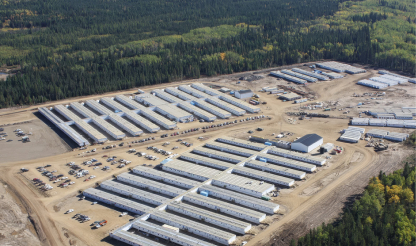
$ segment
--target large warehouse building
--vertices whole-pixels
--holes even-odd
[[[316,134],[308,134],[300,138],[292,143],[291,148],[293,150],[295,150],[308,153],[309,152],[321,145],[323,144],[323,138],[320,136]]]

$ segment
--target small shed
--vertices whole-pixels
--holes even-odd
[[[308,134],[304,136],[295,141],[291,144],[291,149],[294,150],[303,152],[307,153],[311,151],[319,146],[323,144],[323,138],[320,136],[316,134]]]
[[[242,99],[251,98],[253,96],[253,92],[251,90],[247,89],[245,90],[240,90],[235,92],[236,99],[237,98]]]

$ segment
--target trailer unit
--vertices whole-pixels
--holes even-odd
[[[140,166],[138,166],[131,170],[137,174],[154,179],[160,181],[178,186],[182,188],[189,189],[190,189],[200,184],[199,183],[199,182],[175,175],[166,172],[158,171],[157,170],[144,167]]]
[[[233,105],[219,99],[215,97],[208,97],[210,98],[206,98],[206,101],[210,103],[231,113],[238,116],[244,115],[246,112],[246,111]]]
[[[220,175],[219,177],[212,180],[212,185],[236,191],[241,193],[260,198],[275,189],[275,185],[261,181],[255,179],[244,177],[238,175],[225,173],[227,174]]]

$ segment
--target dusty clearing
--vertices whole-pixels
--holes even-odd
[[[146,147],[151,145],[169,149],[175,146],[180,147],[173,152],[180,154],[191,149],[174,142],[179,138],[192,143],[196,147],[214,138],[226,135],[246,139],[251,135],[273,138],[271,133],[290,132],[295,134],[282,139],[289,141],[309,133],[316,133],[324,137],[324,143],[330,142],[345,148],[344,154],[331,157],[327,166],[318,168],[316,173],[307,175],[306,181],[297,181],[294,188],[281,190],[280,196],[272,200],[281,205],[281,212],[269,219],[270,226],[258,226],[253,230],[253,234],[238,238],[238,242],[250,239],[248,245],[287,245],[291,238],[302,235],[311,228],[318,226],[323,222],[330,222],[337,218],[344,205],[360,194],[370,178],[381,170],[388,173],[400,168],[399,161],[413,151],[395,142],[388,151],[376,153],[372,148],[365,147],[366,141],[361,141],[357,144],[339,142],[340,130],[347,128],[350,116],[357,117],[359,112],[375,107],[391,107],[414,106],[415,85],[399,85],[387,90],[383,100],[373,100],[369,97],[351,97],[355,93],[359,94],[377,91],[355,84],[360,79],[367,78],[375,74],[373,69],[364,74],[349,75],[342,79],[320,82],[304,87],[268,76],[265,72],[255,72],[266,76],[258,81],[236,83],[245,73],[180,82],[185,85],[194,82],[204,82],[232,89],[249,88],[256,91],[265,86],[286,85],[294,86],[301,90],[312,93],[318,98],[314,101],[338,102],[337,108],[353,107],[347,115],[337,110],[328,112],[333,118],[316,118],[305,120],[300,120],[284,113],[300,111],[298,105],[276,99],[275,95],[260,93],[261,100],[268,103],[260,106],[264,115],[271,116],[273,120],[265,120],[241,123],[224,128],[214,128],[204,133],[200,132],[163,139],[158,136],[174,131],[162,131],[155,135],[156,140],[132,145],[138,151],[147,152]],[[109,231],[119,227],[134,217],[119,217],[120,211],[101,204],[92,205],[90,201],[79,201],[79,191],[94,186],[96,182],[104,181],[121,172],[126,172],[128,167],[120,168],[112,166],[110,171],[87,169],[97,178],[89,181],[70,178],[77,183],[66,188],[55,187],[51,191],[43,192],[30,181],[34,178],[44,178],[34,168],[48,164],[53,165],[47,170],[53,170],[66,175],[70,169],[65,164],[71,160],[79,164],[87,159],[96,158],[105,165],[109,165],[102,156],[109,155],[133,161],[129,167],[145,164],[157,164],[164,156],[158,155],[159,161],[150,161],[125,152],[129,149],[128,145],[110,150],[102,150],[100,145],[96,146],[98,152],[89,154],[79,150],[71,151],[70,144],[64,140],[35,114],[37,106],[17,109],[0,110],[0,124],[10,124],[26,121],[30,122],[5,127],[12,142],[0,142],[0,151],[2,171],[0,177],[16,194],[15,200],[21,200],[26,212],[18,212],[9,195],[3,199],[8,199],[6,210],[13,210],[18,218],[15,223],[9,224],[10,217],[0,216],[0,224],[4,225],[0,237],[11,234],[15,230],[19,232],[22,244],[30,239],[34,246],[38,237],[41,245],[114,245],[118,243],[108,238]],[[109,222],[105,227],[95,230],[87,223],[80,223],[64,213],[67,209],[73,209],[80,213],[88,214],[95,220],[107,219]],[[22,144],[12,132],[17,127],[33,133],[32,142]],[[129,94],[137,90],[109,93],[105,95],[79,98],[44,104],[48,106],[119,94]],[[177,124],[181,130],[203,126],[207,123],[194,122],[186,124]],[[30,226],[20,213],[28,213],[34,225],[35,237],[30,231]],[[147,92],[155,88],[171,87],[172,83],[141,88]],[[395,128],[388,128],[392,131],[411,132],[411,129]],[[22,174],[18,173],[21,167],[30,168],[29,172]],[[355,106],[360,102],[372,102],[359,108]],[[143,137],[123,139],[124,142],[143,138]],[[256,127],[263,127],[264,131],[259,132],[255,131]],[[168,147],[160,146],[167,141],[171,143]],[[365,126],[367,131],[376,127]],[[248,134],[247,130],[253,130],[254,134]],[[321,109],[313,113],[323,113]],[[198,140],[201,135],[204,139]]]

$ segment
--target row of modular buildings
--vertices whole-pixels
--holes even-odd
[[[380,117],[382,118],[353,118],[351,121],[351,125],[362,125],[377,126],[388,127],[407,128],[416,128],[416,120],[405,120],[388,118],[386,117],[390,117],[387,115],[385,116]]]
[[[88,100],[84,103],[73,102],[69,105],[56,105],[53,109],[39,108],[39,112],[77,144],[83,146],[93,143],[102,143],[108,140],[107,135],[114,139],[122,139],[126,136],[126,132],[133,136],[138,136],[142,134],[144,129],[150,132],[158,132],[161,128],[168,129],[174,129],[178,122],[194,122],[194,115],[206,121],[213,121],[218,118],[229,118],[233,115],[242,116],[247,112],[256,113],[260,111],[259,107],[222,93],[202,84],[196,83],[191,85],[182,85],[177,88],[169,87],[162,90],[155,90],[151,93],[142,93],[134,97],[121,95],[112,98],[106,97],[96,100]],[[82,133],[74,129],[71,125],[77,126]]]
[[[376,129],[372,129],[365,134],[368,136],[370,136],[376,138],[381,138],[393,141],[396,141],[401,142],[406,140],[409,136],[409,134],[407,133],[390,132],[385,130]]]
[[[153,169],[149,167],[139,166],[133,168],[128,172],[117,175],[114,180],[110,180],[100,183],[98,187],[84,190],[83,194],[88,198],[141,216],[110,233],[110,237],[131,245],[163,245],[169,242],[181,245],[229,245],[235,243],[237,235],[243,235],[249,232],[253,225],[257,225],[263,222],[268,215],[272,215],[279,211],[279,205],[269,201],[268,193],[275,192],[275,185],[291,187],[295,180],[305,179],[306,172],[314,171],[315,166],[310,162],[324,164],[325,160],[315,157],[309,157],[298,152],[282,150],[263,144],[227,137],[221,137],[205,146],[197,148],[171,161],[161,163],[161,169]]]

